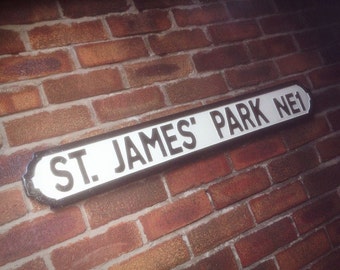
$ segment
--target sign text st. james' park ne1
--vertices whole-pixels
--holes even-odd
[[[262,130],[293,122],[306,116],[311,113],[311,97],[304,89],[296,84],[277,89],[261,91],[253,95],[203,106],[199,108],[105,134],[40,152],[35,153],[33,159],[28,166],[23,181],[27,195],[54,207],[59,207],[103,191],[133,179],[139,179],[168,167],[170,163],[191,157],[209,149],[213,149],[223,144],[227,144],[253,133],[258,133]]]

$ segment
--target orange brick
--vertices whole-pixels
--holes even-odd
[[[302,20],[300,16],[296,16],[296,14],[276,14],[278,15],[273,15],[259,20],[262,29],[263,29],[264,33],[269,34],[282,33],[297,30],[303,29],[304,25]]]
[[[154,9],[159,8],[167,8],[179,5],[185,5],[192,4],[192,1],[190,0],[174,0],[170,1],[166,0],[160,0],[156,1],[150,0],[134,0],[135,4],[138,10]]]
[[[11,30],[0,29],[0,54],[15,54],[26,50],[25,49],[23,42],[20,38],[19,33]]]
[[[97,114],[99,118],[102,122],[112,121],[147,112],[158,109],[164,106],[164,98],[160,90],[156,87],[151,87],[149,88],[136,90],[132,92],[124,93],[119,94],[114,96],[99,100],[94,101],[93,105]],[[112,110],[113,107],[116,110]]]
[[[286,218],[277,222],[255,232],[247,236],[242,238],[236,242],[235,246],[238,254],[241,260],[242,266],[248,266],[258,261],[262,258],[271,254],[281,247],[282,247],[297,239],[295,229],[290,219]]]
[[[60,211],[36,218],[30,221],[24,222],[14,227],[8,231],[0,235],[0,265],[3,265],[7,263],[29,255],[71,238],[85,231],[85,227],[80,210],[74,206]]]
[[[324,231],[321,230],[294,244],[287,249],[281,252],[276,256],[280,269],[285,270],[301,269],[302,267],[306,265],[310,262],[316,259],[327,252],[331,248],[326,235]]]
[[[150,33],[163,31],[168,29],[171,27],[171,23],[168,17],[168,12],[164,11],[156,10],[148,11],[136,14],[116,15],[106,18],[112,34],[114,36],[120,37],[132,35]]]
[[[87,74],[79,74],[71,75],[52,80],[48,80],[43,83],[46,95],[48,99],[49,103],[61,103],[65,102],[79,99],[103,94],[108,94],[124,88],[122,80],[118,69],[107,69],[103,70],[98,70],[86,73]]]
[[[308,75],[313,84],[314,88],[319,88],[336,84],[340,83],[340,79],[338,75],[340,71],[340,64],[335,64],[337,65],[334,65],[322,67],[309,73]]]
[[[75,48],[81,65],[84,67],[89,67],[108,64],[116,63],[132,59],[141,57],[148,56],[148,53],[144,44],[143,40],[140,38],[129,38],[131,39],[126,39],[114,41],[110,41],[85,45],[81,45]]]
[[[232,178],[211,186],[208,191],[212,198],[214,204],[217,209],[220,209],[240,200],[248,197],[252,195],[269,187],[270,183],[268,176],[264,169],[258,168],[242,174],[240,174]]]
[[[28,32],[29,38],[33,49],[38,49],[56,47],[65,46],[65,45],[95,41],[106,39],[107,37],[102,24],[100,21],[91,21],[87,22],[67,24],[60,23],[55,25],[43,26],[34,28]]]
[[[42,105],[41,99],[39,94],[39,90],[34,86],[27,85],[22,87],[17,87],[13,89],[9,89],[10,91],[0,92],[0,116],[6,115],[37,108],[41,107]]]
[[[303,202],[307,200],[307,196],[302,186],[299,182],[295,182],[295,183],[287,185],[278,189],[276,189],[267,194],[265,194],[250,201],[250,205],[255,217],[258,222],[261,222],[270,218],[276,215],[286,211]]]
[[[222,76],[218,74],[214,74],[214,75],[192,79],[186,79],[186,80],[171,84],[165,87],[168,96],[172,104],[177,104],[184,103],[197,100],[199,99],[206,98],[211,96],[220,95],[228,91],[227,87]]]
[[[340,219],[338,219],[327,225],[327,230],[328,234],[330,237],[330,239],[334,246],[338,246],[340,243]]]
[[[141,217],[140,220],[144,228],[144,232],[149,240],[154,240],[160,237],[185,226],[207,215],[212,212],[212,208],[208,198],[203,190],[190,196],[176,201],[161,208],[155,210]]]
[[[150,61],[127,65],[125,67],[126,73],[131,86],[139,86],[146,85],[161,81],[171,80],[188,76],[192,71],[192,66],[189,57],[184,55],[168,57]]]
[[[165,176],[170,192],[174,195],[189,189],[200,185],[206,183],[213,181],[213,180],[226,175],[230,173],[231,171],[224,154],[220,154],[213,156],[204,158],[194,162],[189,163],[185,165],[172,170],[166,173]]]
[[[104,263],[123,254],[133,250],[142,245],[142,241],[137,226],[131,222],[129,223],[121,223],[108,229],[105,233],[89,238],[85,238],[73,244],[69,244],[68,246],[57,249],[53,251],[51,256],[53,264],[57,270],[66,269],[64,270],[73,269],[91,269],[96,266]]]
[[[17,270],[27,270],[31,269],[38,270],[48,270],[48,269],[43,260],[44,259],[39,258],[34,260],[33,260],[27,263],[26,263],[20,267],[14,269]]]
[[[98,196],[91,198],[85,202],[84,206],[89,219],[89,222],[92,228],[95,228],[105,224],[112,220],[137,212],[167,199],[167,196],[163,184],[159,178],[160,177],[151,177],[142,181],[134,182],[128,185],[125,185],[108,193],[102,194]]]
[[[27,210],[25,204],[23,200],[22,195],[20,190],[13,189],[11,190],[7,190],[0,192],[0,210],[1,214],[0,219],[0,225],[7,223],[11,221],[19,218],[23,216],[27,213]]]
[[[90,113],[86,107],[82,106],[74,106],[67,109],[62,109],[50,112],[43,112],[21,118],[8,121],[4,124],[10,146],[20,145],[53,137],[84,129],[93,126]]]
[[[263,161],[286,152],[283,142],[279,136],[272,136],[270,137],[264,137],[264,138],[251,143],[240,147],[235,149],[230,152],[230,156],[234,165],[235,169],[239,170],[249,166]]]
[[[201,254],[227,241],[237,235],[253,227],[253,221],[248,209],[246,206],[240,206],[218,217],[213,219],[206,223],[199,226],[188,233],[188,238],[191,245],[193,251],[195,255]]]
[[[228,9],[234,18],[249,17],[254,17],[267,14],[272,14],[274,11],[273,6],[270,0],[245,0],[243,1],[231,1],[227,3],[227,5]]]
[[[67,72],[73,70],[73,64],[67,53],[63,51],[56,51],[49,53],[40,53],[34,56],[13,56],[0,59],[0,83],[36,78],[59,73]]]
[[[338,266],[339,268],[340,254],[340,250],[338,249],[334,251],[327,255],[316,263],[309,269],[314,270],[326,270],[324,269],[331,270],[337,270]]]
[[[176,22],[179,26],[200,25],[208,24],[215,22],[224,21],[228,19],[228,16],[224,6],[220,4],[216,4],[207,6],[204,7],[202,6],[198,8],[186,9],[174,9],[173,12]]]
[[[137,269],[154,270],[165,269],[171,269],[181,264],[190,259],[190,255],[185,243],[180,237],[175,238],[157,245],[148,250],[129,259],[119,264],[114,265],[109,268],[109,270],[128,270]]]

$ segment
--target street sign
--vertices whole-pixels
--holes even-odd
[[[311,113],[311,96],[300,85],[295,84],[274,90],[266,90],[251,95],[203,106],[199,108],[123,129],[36,153],[28,167],[27,172],[22,179],[27,195],[54,207],[63,206],[103,191],[133,179],[139,179],[168,167],[170,163],[176,162],[207,150],[215,148],[269,128],[277,127],[283,124],[289,123],[305,117]]]

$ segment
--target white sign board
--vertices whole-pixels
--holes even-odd
[[[106,134],[98,136],[45,151],[36,153],[23,179],[26,192],[28,196],[32,196],[39,200],[52,206],[62,206],[102,191],[119,183],[142,177],[160,170],[170,163],[199,152],[240,138],[248,134],[295,120],[310,114],[311,108],[311,97],[303,88],[295,84],[272,91],[263,91],[252,96],[243,97],[236,100],[221,102],[205,106],[182,113]]]

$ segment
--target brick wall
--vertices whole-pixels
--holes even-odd
[[[167,1],[117,0],[113,1],[71,0],[48,1],[40,0],[12,1],[0,2],[0,268],[9,269],[252,269],[338,269],[340,256],[339,194],[340,82],[340,8],[339,1],[303,0],[180,0]],[[253,136],[242,144],[226,147],[166,170],[61,209],[54,210],[25,196],[21,179],[34,152],[207,104],[295,80],[310,90],[315,100],[313,117],[297,125],[260,137]]]

